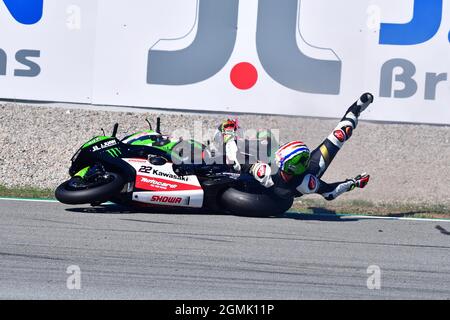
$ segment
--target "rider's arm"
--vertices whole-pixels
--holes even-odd
[[[233,165],[233,169],[238,172],[241,170],[241,166],[239,162],[237,157],[238,151],[237,142],[233,139],[227,142],[225,146],[226,158],[227,164],[229,164]]]
[[[273,180],[271,176],[271,168],[268,164],[260,162],[257,162],[250,167],[249,172],[261,185],[267,188],[271,188],[274,184]]]
[[[222,152],[223,142],[224,144],[223,139],[221,131],[217,129],[214,134],[213,139],[210,146],[210,149],[215,151],[215,152],[219,151]]]
[[[297,191],[302,194],[305,194],[320,193],[318,192],[322,184],[326,184],[324,182],[315,176],[311,174],[306,174],[301,181],[301,182],[296,188]]]
[[[364,173],[354,178],[339,182],[329,184],[323,181],[312,175],[307,175],[302,182],[302,184],[297,187],[297,190],[303,194],[312,193],[316,193],[320,194],[327,200],[333,200],[342,194],[349,191],[353,190],[355,187],[360,188],[364,188],[367,184],[369,180],[370,176]],[[317,185],[313,188],[315,183]]]
[[[320,186],[317,192],[317,193],[322,195],[326,200],[333,200],[335,199],[342,194],[349,191],[353,190],[355,187],[355,182],[351,179],[350,179],[343,181],[329,184],[324,182],[325,181],[321,181]]]

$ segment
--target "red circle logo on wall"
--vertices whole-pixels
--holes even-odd
[[[233,85],[238,89],[245,90],[249,89],[254,86],[258,78],[258,74],[256,68],[250,63],[246,62],[242,62],[235,65],[232,69],[230,73],[230,79]]]

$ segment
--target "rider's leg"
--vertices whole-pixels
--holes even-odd
[[[373,101],[373,96],[369,93],[365,93],[360,98],[360,99],[350,106],[339,123],[330,135],[312,152],[310,161],[309,172],[320,178],[324,173],[338,152],[344,144],[351,136],[358,123],[358,118],[362,111],[364,111]]]

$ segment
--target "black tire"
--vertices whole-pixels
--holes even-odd
[[[253,216],[257,217],[281,215],[291,207],[293,203],[294,198],[285,199],[279,198],[268,192],[264,192],[257,194],[240,191],[234,188],[229,188],[220,196],[219,202],[225,209],[236,215]]]
[[[100,203],[105,202],[109,200],[119,193],[119,192],[123,187],[125,183],[124,179],[120,175],[113,173],[108,174],[114,178],[108,183],[90,188],[85,189],[75,190],[68,188],[68,184],[69,184],[71,180],[69,180],[61,184],[55,191],[55,196],[57,200],[63,203],[68,204],[81,204]]]

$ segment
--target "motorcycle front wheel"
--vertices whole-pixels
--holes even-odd
[[[118,174],[109,172],[103,182],[97,182],[92,184],[86,183],[79,177],[74,177],[58,186],[55,192],[56,199],[62,203],[69,204],[80,204],[101,203],[107,201],[119,193],[123,187],[125,183],[124,179]]]

